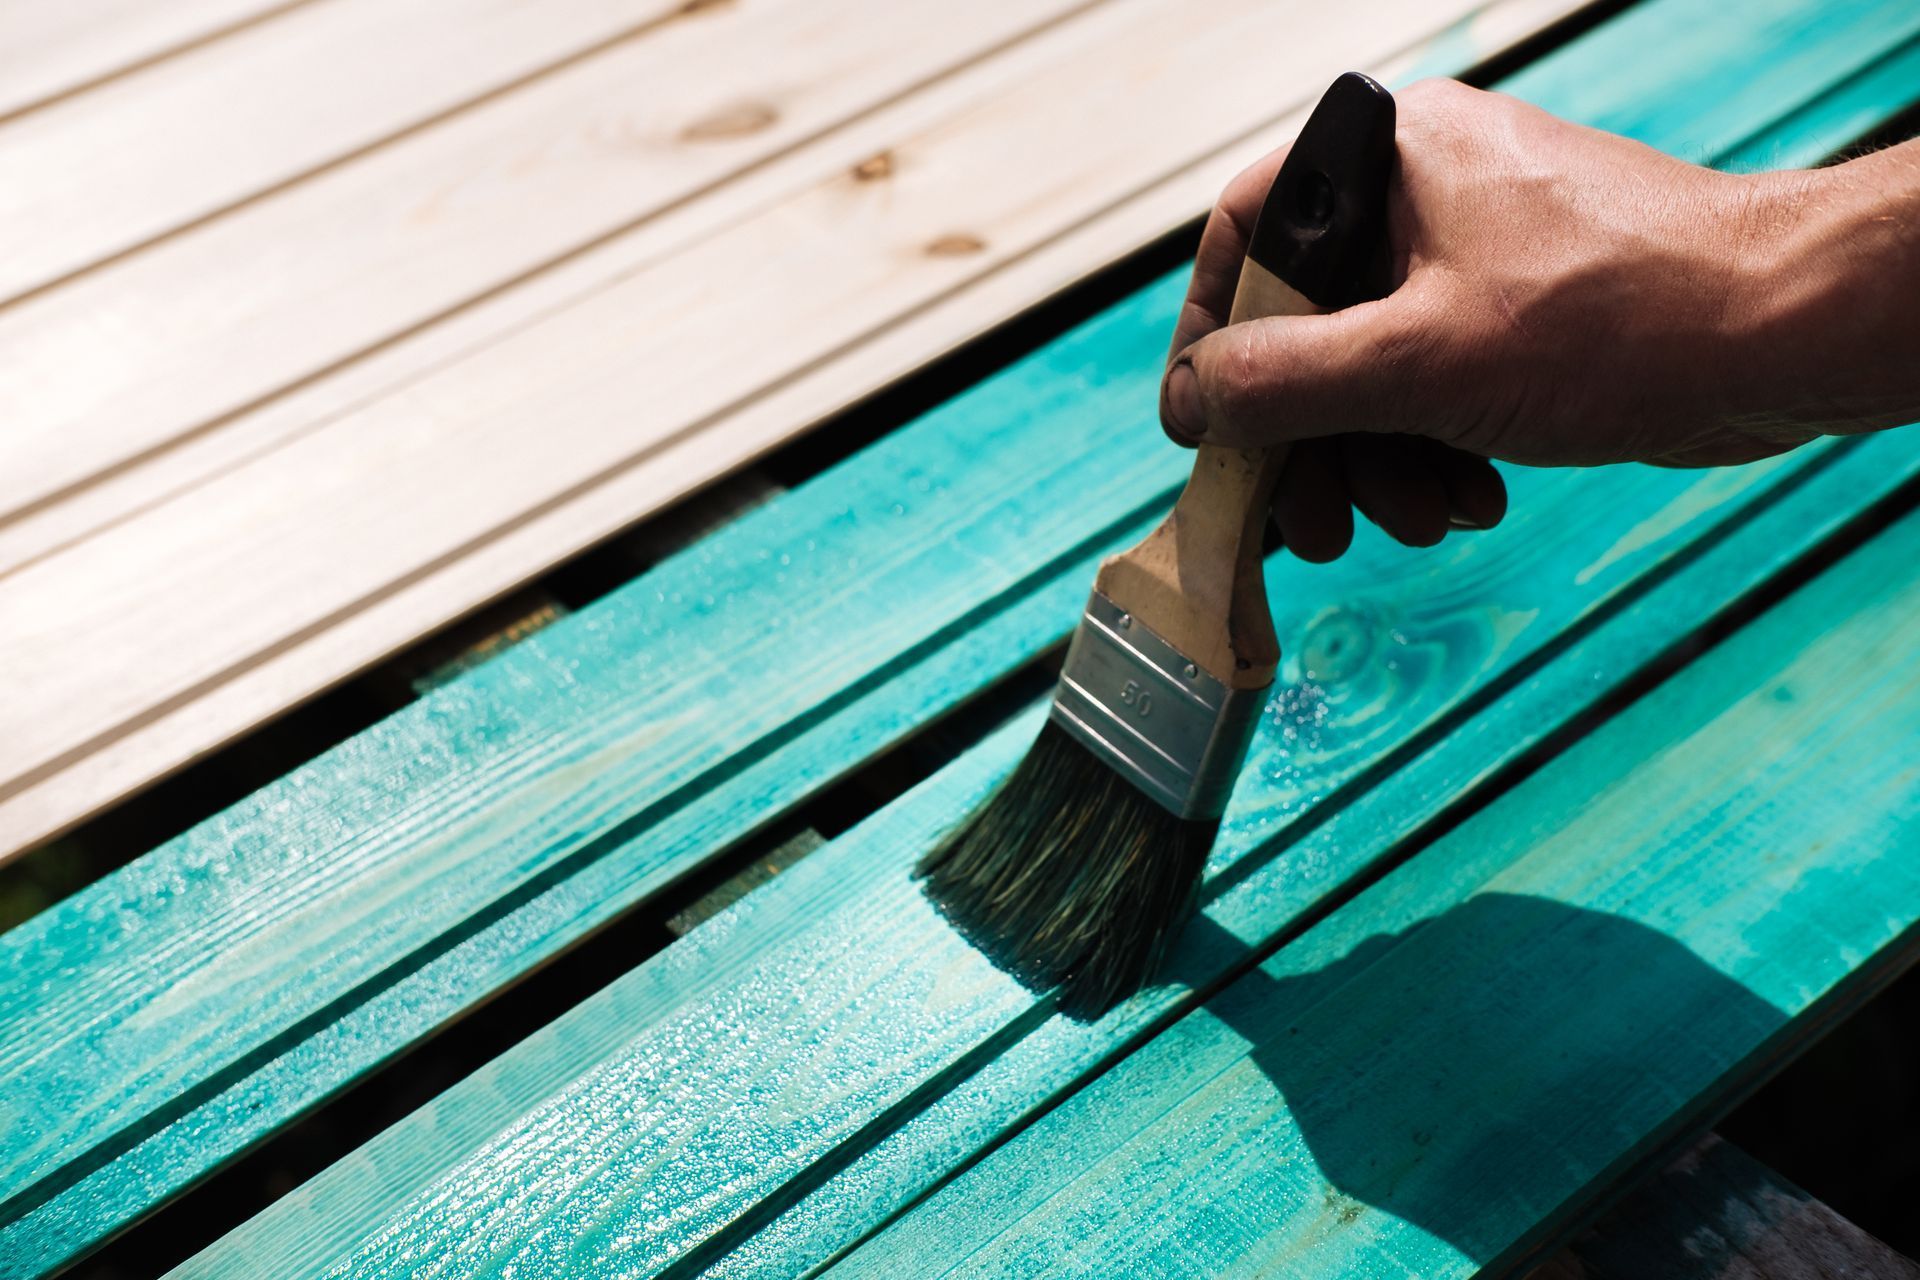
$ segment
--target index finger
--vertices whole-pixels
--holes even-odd
[[[1168,361],[1201,338],[1225,325],[1245,252],[1263,202],[1290,147],[1283,145],[1235,177],[1225,188],[1210,215],[1202,235],[1188,289],[1176,327]]]

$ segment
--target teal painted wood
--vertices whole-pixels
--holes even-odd
[[[1385,851],[1418,837],[1422,828],[1492,773],[1538,747],[1549,735],[1605,703],[1625,679],[1668,652],[1828,534],[1873,491],[1875,475],[1913,476],[1920,448],[1910,441],[1846,457],[1784,495],[1730,521],[1673,562],[1624,608],[1568,635],[1566,647],[1470,715],[1452,717],[1443,732],[1388,757],[1365,785],[1332,788],[1310,811],[1283,783],[1297,766],[1285,745],[1263,738],[1254,774],[1277,793],[1272,799],[1247,796],[1249,810],[1292,809],[1306,818],[1259,839],[1259,826],[1234,855],[1215,859],[1204,917],[1210,924],[1187,938],[1172,967],[1179,977],[1165,996],[1089,1029],[1053,1017],[947,1090],[700,1274],[772,1280],[809,1272],[880,1225],[1007,1134],[1018,1130],[1194,1001],[1187,988],[1243,969],[1329,890],[1330,876],[1360,863],[1355,852]],[[1226,841],[1241,841],[1237,820]]]
[[[1152,385],[1181,286],[1171,277],[844,465],[123,870],[0,939],[9,980],[0,998],[0,1274],[30,1272],[92,1242],[630,904],[641,899],[1062,636],[1076,615],[1099,554],[1139,535],[1179,482],[1183,459],[1152,440]]]
[[[21,1080],[3,1143],[0,1255],[30,1269],[81,1248],[562,945],[1057,637],[1071,618],[1095,557],[1163,502],[1181,460],[1117,424],[1145,412],[1177,281],[1166,282],[755,519],[751,518],[569,626],[488,668],[3,940],[0,949],[22,978],[0,1010],[0,1078]],[[805,656],[736,668],[717,684],[714,637],[756,628],[775,618],[761,645]],[[1026,470],[1033,456],[1070,456],[1074,477]],[[658,705],[687,709],[686,723],[660,724]],[[1080,481],[1100,501],[1062,502]]]
[[[1031,714],[932,780],[303,1187],[181,1269],[186,1276],[553,1274],[590,1266],[624,1274],[679,1273],[752,1229],[821,1182],[837,1189],[842,1213],[857,1205],[878,1222],[994,1136],[967,1107],[1023,1113],[1039,1106],[1191,1004],[1190,987],[1217,983],[1346,877],[1469,785],[1608,692],[1629,673],[1621,658],[1648,658],[1825,530],[1880,484],[1920,471],[1920,452],[1877,440],[1852,447],[1804,486],[1757,491],[1742,511],[1709,499],[1692,548],[1673,530],[1674,512],[1602,541],[1586,565],[1607,563],[1622,546],[1672,571],[1627,608],[1606,643],[1572,649],[1512,686],[1496,708],[1457,716],[1454,731],[1381,781],[1398,792],[1371,804],[1369,739],[1391,735],[1345,699],[1378,706],[1378,683],[1356,672],[1320,687],[1340,711],[1322,718],[1296,700],[1267,724],[1212,874],[1208,920],[1175,961],[1178,978],[1092,1028],[1058,1019],[987,965],[931,912],[906,875],[912,860],[1014,760],[1035,726]],[[856,1240],[857,1232],[827,1237],[819,1223],[775,1257],[762,1231],[732,1260],[754,1273],[791,1276]],[[1439,651],[1472,627],[1405,630],[1410,653]],[[1522,583],[1585,569],[1522,559],[1512,575]],[[1387,570],[1398,552],[1369,537],[1358,572]],[[1302,821],[1275,823],[1273,814],[1300,810],[1315,783],[1333,792]],[[1461,646],[1469,668],[1483,660],[1475,642]],[[1307,751],[1287,730],[1322,735]],[[1513,546],[1546,545],[1522,527]]]
[[[1722,167],[1743,173],[1809,166],[1818,163],[1831,149],[1830,139],[1837,137],[1862,137],[1876,128],[1885,118],[1885,103],[1912,95],[1912,86],[1920,84],[1920,40],[1915,40],[1890,51],[1854,75],[1803,105],[1785,120],[1744,141],[1725,156]]]
[[[1920,764],[1920,678],[1906,640],[1920,628],[1920,514],[1910,515],[1410,861],[959,1178],[832,1271],[835,1276],[1125,1275],[1306,1278],[1505,1275],[1590,1209],[1615,1179],[1727,1105],[1809,1031],[1920,956]]]
[[[1769,84],[1702,73],[1689,81],[1679,76],[1658,95],[1622,96],[1606,75],[1567,77],[1560,59],[1575,59],[1631,76],[1647,61],[1665,62],[1676,50],[1700,45],[1705,11],[1642,3],[1592,31],[1577,43],[1516,72],[1500,88],[1522,98],[1544,103],[1550,98],[1556,113],[1617,133],[1644,138],[1652,131],[1671,131],[1674,119],[1687,121],[1682,137],[1661,149],[1699,163],[1717,162],[1750,135],[1758,123],[1778,119],[1823,96],[1832,85],[1847,83],[1895,47],[1920,34],[1920,8],[1871,0],[1839,0],[1835,3],[1743,6],[1740,23],[1715,25],[1713,57],[1723,66],[1743,62],[1767,66]]]

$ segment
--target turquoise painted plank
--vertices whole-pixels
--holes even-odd
[[[0,960],[12,977],[0,995],[0,1274],[19,1274],[73,1255],[470,1005],[1059,639],[1075,617],[1098,556],[1141,533],[1170,499],[1184,459],[1153,442],[1152,386],[1182,285],[1170,277],[861,455],[67,901],[0,938]]]
[[[1906,639],[1920,630],[1920,513],[1912,514],[1516,787],[960,1177],[833,1270],[832,1275],[1401,1277],[1506,1274],[1591,1209],[1616,1178],[1724,1107],[1815,1027],[1920,956],[1920,678]]]
[[[1499,87],[1573,119],[1635,138],[1659,129],[1669,140],[1661,148],[1689,160],[1708,162],[1721,158],[1751,134],[1756,122],[1780,118],[1819,98],[1830,86],[1850,81],[1890,50],[1920,35],[1920,6],[1898,0],[1822,0],[1818,3],[1740,4],[1737,26],[1704,8],[1640,3],[1572,44],[1517,72]],[[1614,67],[1617,75],[1642,76],[1645,65],[1676,66],[1683,49],[1699,46],[1706,26],[1717,44],[1712,55],[1721,65],[1745,62],[1769,67],[1765,81],[1703,74],[1688,82],[1682,76],[1656,96],[1620,94],[1608,75],[1569,76],[1562,60]]]
[[[1892,50],[1853,76],[1802,106],[1781,124],[1744,141],[1730,152],[1721,166],[1737,172],[1758,172],[1815,165],[1831,152],[1833,137],[1863,137],[1885,121],[1886,103],[1912,97],[1920,80],[1920,38]]]
[[[1587,561],[1553,566],[1523,553],[1549,542],[1523,524],[1515,533],[1517,587],[1626,558],[1687,567],[1659,581],[1623,638],[1598,653],[1578,645],[1511,689],[1495,735],[1473,732],[1492,712],[1461,716],[1456,732],[1391,775],[1414,783],[1374,813],[1340,791],[1380,758],[1362,745],[1383,730],[1345,698],[1347,679],[1321,684],[1322,701],[1287,697],[1266,726],[1211,876],[1210,929],[1198,929],[1175,962],[1175,978],[1091,1028],[1056,1018],[954,936],[907,878],[912,861],[1019,755],[1036,724],[1031,715],[335,1166],[179,1270],[182,1276],[556,1274],[590,1264],[627,1275],[694,1269],[836,1172],[850,1180],[839,1189],[881,1219],[973,1153],[946,1147],[953,1133],[984,1137],[947,1105],[956,1096],[1033,1109],[1192,1003],[1191,991],[1219,979],[1400,834],[1389,823],[1425,821],[1462,786],[1516,755],[1632,673],[1610,661],[1621,649],[1656,652],[1714,608],[1713,586],[1737,596],[1763,568],[1795,555],[1865,497],[1920,469],[1920,451],[1882,439],[1845,447],[1804,486],[1761,487],[1740,510],[1709,499],[1688,542],[1677,510],[1601,540]],[[814,1233],[800,1255],[748,1252],[757,1274],[792,1276],[858,1238]],[[862,1149],[902,1121],[927,1144],[868,1166]],[[1392,574],[1392,560],[1419,557],[1369,536],[1355,572]],[[1411,653],[1441,649],[1473,625],[1456,617],[1452,627],[1404,631]],[[1306,822],[1275,824],[1273,814],[1299,808],[1301,779],[1332,791]],[[1572,482],[1555,494],[1572,528],[1593,523]],[[1337,805],[1335,839],[1298,839],[1315,816]],[[1354,672],[1357,702],[1378,706],[1376,681]],[[1553,476],[1591,484],[1614,472]],[[1470,666],[1481,656],[1472,639],[1459,647]],[[1305,751],[1287,732],[1321,734]],[[1289,695],[1313,684],[1294,669]]]
[[[1235,851],[1210,877],[1204,927],[1189,935],[1171,967],[1179,977],[1165,1001],[1144,1001],[1092,1028],[1054,1017],[937,1098],[708,1269],[702,1275],[771,1280],[808,1271],[870,1232],[1009,1132],[1017,1131],[1119,1055],[1141,1043],[1192,998],[1182,989],[1237,970],[1327,894],[1331,877],[1356,864],[1355,852],[1387,850],[1413,837],[1449,804],[1612,696],[1621,684],[1825,537],[1864,501],[1920,471],[1920,443],[1885,439],[1808,477],[1799,486],[1725,522],[1618,612],[1605,617],[1470,716],[1455,717],[1442,736],[1391,757],[1392,770],[1365,787],[1331,788],[1302,824],[1272,831],[1256,819],[1253,833],[1242,835],[1238,814],[1224,838]],[[1275,742],[1263,736],[1254,764],[1265,795],[1247,798],[1247,809],[1303,809],[1303,798],[1286,785],[1302,771],[1283,730],[1307,733],[1313,716],[1294,713]]]
[[[1128,536],[1164,498],[1181,460],[1114,424],[1148,406],[1174,280],[959,400],[769,512],[726,533],[565,628],[488,668],[0,942],[24,978],[0,1016],[12,1056],[0,1055],[0,1079],[49,1062],[9,1118],[0,1209],[0,1256],[48,1261],[84,1246],[586,930],[1056,638],[1070,619],[1096,554]],[[771,657],[734,684],[710,688],[715,634],[751,632],[771,616],[763,646],[810,659]],[[1027,458],[1063,450],[1100,501],[1061,502],[1074,483],[1030,473]],[[713,698],[663,730],[655,706]],[[812,587],[823,601],[798,619],[787,615]],[[301,983],[278,982],[273,963],[302,973]]]

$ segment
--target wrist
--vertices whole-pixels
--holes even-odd
[[[1759,438],[1786,442],[1822,434],[1854,434],[1920,419],[1920,388],[1913,373],[1920,334],[1920,310],[1914,299],[1920,279],[1920,166],[1876,156],[1824,169],[1752,175],[1738,243],[1737,327],[1745,354],[1734,374],[1742,402],[1732,416],[1737,425]]]

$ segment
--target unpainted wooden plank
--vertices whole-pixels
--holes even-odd
[[[421,332],[408,334],[307,385],[290,390],[217,430],[176,441],[167,449],[92,480],[59,503],[0,524],[0,576],[183,492],[309,428],[523,327],[529,318],[562,309],[608,280],[625,275],[712,226],[697,200],[461,308]],[[923,305],[855,347],[817,364],[715,420],[714,432],[757,448],[858,398],[855,391],[884,385],[1200,213],[1249,154],[1259,154],[1289,139],[1304,118],[1304,106],[1261,121],[1152,183],[1097,211],[1063,234]],[[829,173],[860,166],[869,174],[900,134],[964,98],[962,73],[948,92],[927,89],[737,175],[728,182],[729,198],[747,208],[771,202]],[[1491,0],[1451,26],[1384,59],[1376,68],[1389,82],[1403,83],[1413,76],[1457,73],[1565,15],[1575,0]],[[572,547],[619,526],[621,516],[659,500],[657,486],[643,465],[620,472],[586,493],[569,494],[527,520],[527,525],[556,524],[546,542]],[[498,555],[497,545],[474,553],[502,559],[493,578],[512,581],[519,562]]]
[[[964,1174],[835,1269],[843,1275],[1467,1276],[1506,1273],[1584,1213],[1621,1172],[1710,1118],[1829,1016],[1903,968],[1920,948],[1920,851],[1910,830],[1920,776],[1899,746],[1920,734],[1920,674],[1900,658],[1898,636],[1920,624],[1919,515],[1911,515],[1535,773]]]
[[[164,610],[138,628],[162,659],[144,655],[122,706],[103,706],[91,691],[66,700],[15,745],[33,775],[0,800],[0,819],[43,834],[279,707],[289,687],[347,674],[318,655],[340,653],[357,665],[473,600],[461,580],[499,591],[501,572],[532,573],[608,526],[579,523],[590,506],[615,523],[780,440],[806,421],[781,400],[793,350],[774,340],[741,353],[681,319],[695,313],[724,333],[766,329],[766,317],[731,313],[709,279],[742,261],[791,262],[774,275],[797,296],[778,307],[784,332],[830,344],[833,322],[850,324],[835,358],[892,336],[866,309],[862,272],[886,290],[906,290],[908,311],[1020,256],[1019,236],[972,224],[990,243],[970,265],[922,249],[952,242],[944,229],[990,187],[910,157],[949,141],[983,165],[1001,159],[1007,128],[1038,146],[1031,120],[1060,116],[1021,94],[1000,93],[893,150],[904,159],[883,183],[843,176],[642,271],[539,325],[377,403],[340,417],[100,537],[16,572],[6,590],[27,596],[83,580],[99,581],[91,600],[163,584],[194,595],[230,593],[239,554],[306,583],[346,580],[332,597],[319,589],[272,599],[273,606]],[[1185,73],[1217,81],[1219,50],[1193,64],[1167,65],[1158,32],[1124,28],[1114,36],[1151,43],[1155,81],[1130,85],[1103,120],[1153,108],[1156,84],[1184,103],[1182,143],[1199,136]],[[1061,131],[1056,194],[1079,203],[1148,154],[1141,144],[1104,159]],[[1787,32],[1834,57],[1850,41],[1888,38],[1847,12],[1825,28]],[[75,621],[74,645],[92,646],[111,662],[131,610],[118,620]],[[242,550],[223,531],[264,511],[300,511]],[[800,392],[810,411],[837,408],[855,388],[834,372]],[[1078,62],[1022,87],[1072,95]],[[1091,58],[1104,77],[1145,51],[1116,43],[1112,55]],[[366,512],[369,487],[405,489],[410,500]],[[633,436],[614,424],[681,422],[691,415],[693,428]],[[472,468],[457,486],[434,487],[450,456]],[[1237,118],[1255,110],[1210,89],[1201,99]],[[646,377],[640,350],[675,369],[672,381]],[[561,537],[541,521],[561,499],[569,505]],[[1797,61],[1788,97],[1818,92]],[[1234,54],[1278,40],[1242,30]],[[832,252],[853,242],[865,259],[849,267]],[[510,518],[532,490],[559,493]],[[773,395],[729,395],[765,377]],[[1264,6],[1248,20],[1281,22],[1287,13]],[[140,565],[167,546],[164,573]],[[1284,40],[1303,59],[1331,54]],[[543,422],[534,454],[525,421]],[[1037,39],[1011,55],[1040,57]],[[1243,83],[1270,84],[1273,66]],[[1110,127],[1107,139],[1145,135]]]
[[[1920,1280],[1919,1267],[1715,1133],[1709,1134],[1656,1174],[1637,1185],[1590,1228],[1530,1276],[1530,1280]]]
[[[12,357],[0,370],[0,407],[14,427],[0,444],[0,468],[10,476],[0,518],[39,503],[439,317],[447,311],[726,182],[737,172],[1088,4],[1088,0],[997,1],[918,13],[868,0],[760,0],[659,27],[328,171],[0,313],[0,340]],[[748,211],[723,198],[705,208],[709,229]]]
[[[129,68],[148,64],[268,17],[297,8],[313,0],[170,0],[162,5],[145,0],[8,0],[0,6],[0,120],[106,80]]]
[[[1032,519],[1082,519],[1087,504],[1061,504],[1045,484],[1027,516],[1010,520],[1030,451],[1008,445],[1009,472],[981,471],[982,430],[1028,431],[1062,448],[1071,418],[1045,420],[1045,403],[1073,404],[1101,445],[1072,464],[1080,481],[1095,462],[1123,467],[1087,490],[1109,496],[1124,489],[1126,458],[1112,425],[1147,397],[1165,329],[1157,319],[1091,327],[1092,341],[1058,343],[1011,377],[969,396],[965,409],[935,416],[959,465],[936,462],[933,429],[811,488],[813,507],[785,505],[743,522],[738,542],[722,538],[622,596],[629,623],[613,612],[561,625],[471,681],[308,771],[6,940],[27,989],[42,994],[9,1014],[22,1054],[70,1053],[134,1087],[108,1104],[63,1072],[78,1094],[44,1099],[64,1131],[43,1142],[39,1123],[20,1126],[9,1209],[22,1218],[13,1242],[47,1231],[72,1242],[164,1187],[223,1155],[640,894],[723,840],[1062,633],[1085,582],[1089,559],[1124,531],[1081,524],[1083,543],[1035,528]],[[645,652],[686,678],[658,637],[674,632],[649,594],[676,580],[688,598],[763,626],[771,613],[752,592],[811,597],[762,567],[778,546],[799,549],[812,518],[829,544],[859,524],[846,475],[870,477],[873,539],[911,561],[909,507],[955,558],[945,576],[916,565],[861,596],[827,595],[811,625],[847,667],[821,672],[815,711],[784,704],[794,730],[775,732],[717,717],[713,760],[745,749],[702,813],[682,785],[712,786],[684,733],[670,742],[644,729],[662,688],[633,658]],[[1590,581],[1601,599],[1659,560],[1686,517],[1660,514],[1656,496],[1645,526],[1603,557]],[[1711,508],[1761,477],[1755,471],[1718,490],[1675,475],[1648,482],[1696,509]],[[98,1006],[57,1012],[45,1002],[46,982],[71,968],[69,993],[99,992]],[[869,640],[859,609],[905,626],[863,657],[846,642]],[[1597,519],[1650,500],[1591,488]],[[303,982],[290,989],[266,970],[291,942]],[[916,598],[963,609],[951,623],[910,615]],[[1026,594],[998,620],[977,615],[981,596]],[[840,576],[845,562],[804,556],[800,571]],[[491,901],[477,930],[435,934]],[[1170,473],[1122,523],[1163,502]],[[672,798],[633,819],[636,794]],[[565,745],[566,735],[606,727],[607,737]],[[182,1081],[200,1078],[186,1106],[172,1103]],[[1007,574],[1000,588],[983,588],[984,568]],[[1089,392],[1111,378],[1114,408]],[[947,491],[948,472],[984,487]],[[344,1009],[343,1021],[322,1028],[311,1017]],[[955,539],[967,517],[990,532]],[[1393,578],[1358,560],[1363,582]],[[1179,281],[1160,285],[1169,315]],[[738,601],[715,567],[732,567]],[[252,1076],[223,1065],[253,1058]],[[1136,350],[1103,372],[1101,358]],[[492,849],[496,873],[473,857]],[[1154,452],[1171,474],[1180,457]]]
[[[276,188],[623,38],[644,37],[650,28],[679,17],[706,22],[726,11],[734,22],[761,18],[757,5],[687,5],[685,0],[568,0],[529,6],[521,0],[332,0],[304,6],[0,126],[0,241],[10,248],[0,267],[0,304]]]

